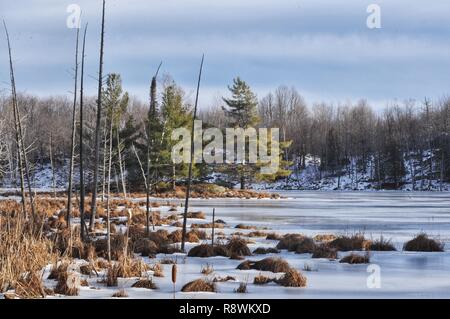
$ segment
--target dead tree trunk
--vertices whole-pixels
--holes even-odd
[[[53,134],[51,131],[50,136],[50,141],[49,152],[50,160],[52,175],[52,183],[53,193],[53,197],[56,198],[56,180],[54,163],[53,158]]]
[[[183,220],[182,237],[181,250],[184,251],[185,247],[186,230],[187,224],[187,216],[189,204],[190,189],[191,185],[192,175],[192,170],[194,158],[194,125],[196,117],[197,112],[199,92],[201,80],[202,71],[204,59],[204,54],[202,57],[198,79],[197,87],[196,96],[193,115],[192,121],[191,136],[191,148],[189,168],[188,177],[188,182],[186,188],[186,195],[184,211]]]
[[[83,136],[84,124],[83,113],[84,85],[84,73],[85,51],[86,37],[87,29],[88,25],[86,24],[83,37],[82,54],[81,70],[80,85],[80,96],[79,133],[79,163],[80,185],[80,235],[81,238],[84,242],[86,238],[86,226],[84,218],[85,216],[85,196],[84,173],[84,159]]]
[[[123,192],[124,198],[128,197],[127,196],[126,185],[124,174],[124,170],[122,160],[121,152],[120,147],[121,147],[120,140],[119,128],[117,126],[117,133],[116,131],[117,139],[117,149],[118,153],[119,169],[121,181]]]
[[[21,120],[20,114],[17,101],[16,86],[15,82],[14,69],[12,59],[12,52],[11,48],[9,35],[5,21],[3,21],[5,31],[7,39],[8,50],[9,56],[10,76],[12,95],[12,102],[14,110],[15,116],[15,120],[16,138],[18,146],[19,161],[21,169],[22,181],[21,180],[22,196],[24,212],[26,213],[25,194],[23,182],[23,168],[25,168],[25,174],[27,181],[30,200],[31,211],[33,219],[35,216],[35,209],[33,195],[31,187],[31,183],[29,167],[27,159],[23,133],[22,129]]]
[[[79,28],[77,28],[76,40],[75,55],[75,73],[73,105],[72,116],[72,125],[71,144],[70,155],[69,178],[68,184],[67,203],[67,210],[66,214],[67,226],[70,231],[71,228],[70,223],[70,219],[72,211],[72,199],[73,177],[74,163],[76,136],[76,112],[78,80],[78,59],[79,37]]]
[[[109,127],[109,153],[108,158],[109,156],[108,165],[107,190],[106,206],[107,214],[107,218],[106,222],[107,226],[107,247],[108,261],[111,262],[111,250],[110,217],[110,190],[111,178],[112,156],[112,146],[113,124],[113,110],[114,112],[113,108],[111,111],[111,115]]]
[[[94,168],[92,193],[91,210],[91,216],[89,228],[92,231],[94,227],[96,211],[98,178],[99,153],[100,145],[100,130],[101,124],[102,102],[102,92],[103,70],[103,60],[104,38],[105,14],[105,0],[103,0],[101,32],[100,51],[99,71],[98,86],[97,107],[96,126],[95,133]]]

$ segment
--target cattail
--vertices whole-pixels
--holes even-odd
[[[177,279],[177,268],[176,264],[173,264],[172,269],[172,280],[173,284],[175,284]]]
[[[173,297],[175,300],[176,286],[177,272],[177,268],[176,264],[173,264],[172,269],[172,274],[173,290]]]

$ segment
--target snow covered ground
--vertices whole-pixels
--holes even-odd
[[[216,218],[225,220],[228,224],[223,230],[227,235],[239,230],[245,233],[251,230],[234,229],[235,224],[241,223],[270,228],[266,232],[315,234],[352,234],[363,231],[367,239],[376,238],[381,235],[392,240],[397,248],[396,252],[371,252],[371,264],[350,265],[324,259],[311,259],[311,254],[297,254],[284,251],[275,255],[283,258],[307,277],[307,288],[285,288],[272,283],[262,286],[253,285],[253,277],[261,273],[271,277],[283,275],[251,270],[244,271],[235,269],[241,261],[233,260],[224,257],[202,258],[187,257],[183,254],[159,255],[154,259],[144,258],[145,262],[152,264],[166,257],[178,259],[178,276],[175,298],[383,298],[450,298],[450,194],[431,192],[412,193],[398,192],[287,192],[281,193],[288,198],[279,200],[195,199],[191,200],[192,210],[201,210],[207,213],[207,220],[189,219],[188,223],[210,222],[212,208],[216,208]],[[171,265],[163,265],[165,277],[152,278],[160,289],[152,290],[131,287],[137,278],[121,279],[118,287],[107,288],[104,284],[98,283],[99,277],[88,278],[91,287],[81,287],[79,298],[110,298],[112,294],[123,287],[131,298],[173,298],[173,288],[170,277]],[[422,231],[446,243],[445,253],[402,252],[403,243]],[[218,293],[180,293],[181,286],[194,279],[233,275],[237,280],[217,284]],[[256,242],[249,245],[251,251],[257,247],[274,247],[277,241],[260,238],[250,238]],[[233,291],[239,286],[239,282],[248,282],[248,294],[238,294]],[[200,274],[201,268],[208,264],[213,265],[214,273],[207,276]],[[370,288],[367,283],[378,275],[379,270],[380,288]],[[259,260],[271,255],[258,255],[247,258],[253,260]],[[164,214],[169,214],[168,206],[157,208]],[[48,279],[45,284],[50,287],[56,282]],[[177,228],[166,226],[161,226],[169,231]],[[187,243],[188,249],[198,244]],[[304,271],[305,265],[313,271]],[[340,253],[341,257],[349,253]],[[160,202],[167,203],[166,198]]]

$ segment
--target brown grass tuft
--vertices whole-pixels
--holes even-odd
[[[290,268],[280,279],[275,280],[276,283],[282,286],[287,287],[306,287],[307,279],[300,272],[295,269]]]
[[[235,288],[235,293],[247,293],[247,284],[246,282],[242,282],[238,285],[240,286],[236,289]]]
[[[350,254],[344,257],[339,261],[340,263],[357,264],[366,264],[370,262],[370,257],[368,253],[364,254],[366,255],[361,255],[353,253]]]
[[[259,254],[257,255],[264,254],[275,253],[279,253],[280,251],[278,249],[269,247],[271,248],[257,247],[253,252],[253,254]]]
[[[154,282],[150,279],[141,279],[137,281],[132,285],[133,288],[137,288],[154,289],[158,289],[158,288]]]
[[[367,242],[363,235],[361,234],[355,234],[351,236],[342,236],[338,237],[329,243],[329,246],[338,250],[339,251],[346,251],[361,250],[365,248],[364,246]]]
[[[124,289],[122,289],[116,292],[111,296],[114,298],[127,298],[128,296],[128,295]]]
[[[188,257],[201,257],[203,258],[217,256],[221,256],[228,257],[229,253],[227,249],[221,245],[217,245],[213,246],[208,244],[201,244],[190,249],[188,255]]]
[[[369,250],[374,251],[395,251],[396,249],[389,239],[388,241],[382,237],[384,236],[380,236],[380,238],[373,241],[371,243],[369,247]]]
[[[254,277],[254,279],[253,283],[256,285],[263,285],[271,282],[275,280],[274,279],[267,277],[261,274],[259,275]]]
[[[316,247],[314,251],[313,250],[312,258],[320,258],[333,259],[337,259],[337,250],[328,246],[327,244],[322,244],[317,246]]]
[[[270,271],[275,273],[282,272],[287,272],[290,268],[289,264],[285,260],[278,258],[269,257],[258,261],[251,261],[247,260],[238,265],[237,269],[244,270],[249,270],[251,269],[263,271]]]
[[[436,240],[429,238],[428,238],[427,234],[423,233],[422,233],[418,235],[413,239],[409,241],[404,244],[403,250],[408,251],[412,251],[433,252],[443,252],[444,250],[444,244]]]
[[[183,292],[216,292],[216,286],[214,282],[212,282],[202,279],[198,279],[184,285],[181,290]]]
[[[243,256],[250,256],[251,254],[250,250],[247,245],[247,242],[243,239],[237,237],[233,237],[226,245],[226,249],[229,251],[230,255]]]

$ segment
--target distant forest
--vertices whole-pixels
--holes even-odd
[[[414,189],[427,189],[432,181],[445,182],[450,181],[450,143],[449,139],[450,121],[450,99],[409,101],[387,105],[384,110],[376,111],[363,99],[355,104],[347,103],[336,105],[321,103],[309,105],[295,88],[282,86],[260,98],[256,98],[245,81],[236,78],[230,92],[218,105],[200,106],[198,117],[203,120],[205,126],[224,128],[230,126],[229,97],[237,102],[249,100],[244,110],[256,113],[252,123],[257,127],[280,127],[280,137],[287,145],[283,150],[284,173],[272,176],[271,180],[286,178],[289,172],[304,170],[306,156],[316,158],[321,176],[335,176],[368,174],[378,188],[397,188],[408,178]],[[155,100],[152,111],[150,104],[131,97],[123,90],[119,74],[109,74],[103,90],[103,110],[101,136],[101,157],[106,164],[111,139],[112,176],[123,181],[122,185],[137,187],[143,183],[139,158],[145,158],[145,140],[152,134],[155,145],[152,150],[155,171],[161,181],[173,183],[187,174],[186,166],[173,167],[170,158],[170,149],[174,142],[170,140],[170,131],[178,127],[191,125],[192,106],[182,88],[166,75],[154,87]],[[28,157],[31,167],[37,170],[41,164],[63,165],[70,157],[71,151],[73,101],[68,97],[54,96],[42,98],[28,94],[18,94],[18,100]],[[4,92],[0,96],[0,184],[3,179],[17,180],[18,167],[13,110],[9,94]],[[91,179],[96,121],[96,97],[86,97],[84,101],[84,140],[87,180]],[[214,166],[202,164],[196,168],[195,175],[198,180],[217,170],[236,182],[236,175]],[[249,173],[245,175],[246,183],[254,181],[254,174]],[[236,95],[236,85],[241,87],[241,96]]]

